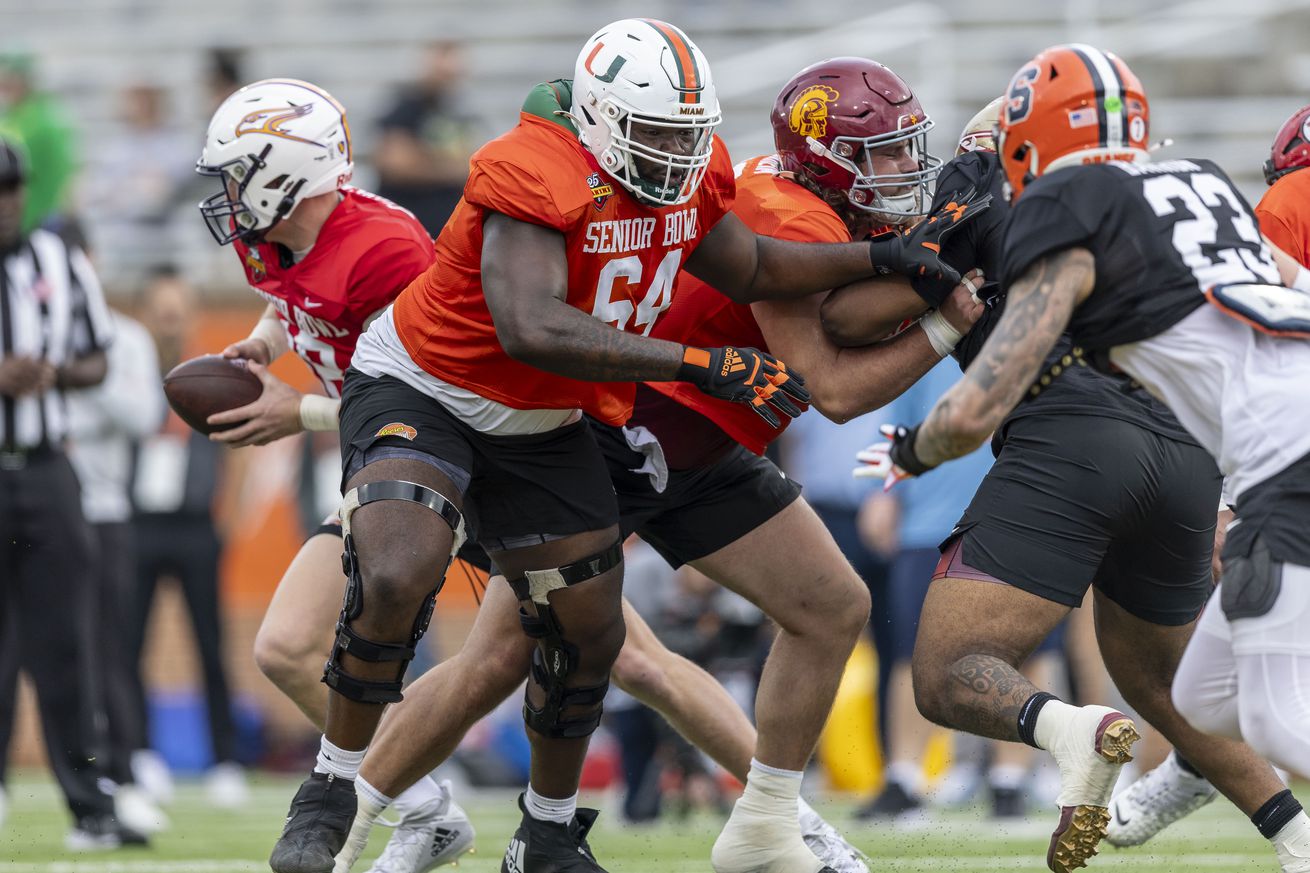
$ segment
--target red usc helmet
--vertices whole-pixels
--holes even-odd
[[[819,62],[801,71],[783,87],[775,102],[771,117],[777,151],[784,170],[811,181],[822,190],[843,194],[850,205],[894,224],[926,214],[931,204],[930,187],[942,162],[927,152],[926,134],[935,125],[901,77],[879,63],[855,57],[840,57]],[[872,151],[906,142],[916,167],[907,173],[875,173]]]
[[[1143,162],[1148,159],[1149,106],[1142,84],[1123,61],[1116,56],[1082,43],[1047,48],[1014,75],[1000,113],[997,146],[1011,188],[1010,199],[1018,197],[1026,185],[1045,172],[1070,166],[1115,161]]]
[[[1280,128],[1273,142],[1270,159],[1265,163],[1263,169],[1266,182],[1271,185],[1279,178],[1295,170],[1310,166],[1310,106],[1306,106],[1294,113]]]

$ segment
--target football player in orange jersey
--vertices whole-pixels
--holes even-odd
[[[566,112],[549,119],[523,114],[519,126],[475,154],[465,195],[437,242],[437,263],[382,314],[361,340],[345,381],[341,417],[345,489],[342,514],[349,587],[325,679],[333,690],[316,772],[303,784],[270,862],[276,873],[327,873],[355,811],[354,777],[386,703],[399,701],[404,668],[426,626],[448,559],[465,535],[464,513],[522,605],[522,628],[537,641],[524,712],[534,753],[520,826],[501,869],[599,871],[584,838],[595,813],[577,813],[576,792],[581,764],[623,636],[618,510],[603,458],[581,414],[615,425],[629,418],[635,380],[688,381],[715,397],[748,404],[768,420],[797,413],[809,394],[782,364],[762,351],[734,346],[703,348],[646,336],[667,304],[681,264],[739,301],[802,296],[872,275],[880,268],[943,273],[936,255],[941,235],[986,200],[944,213],[910,234],[866,242],[823,245],[792,243],[758,236],[726,212],[735,190],[725,147],[712,136],[720,115],[705,57],[674,27],[652,20],[624,20],[601,30],[582,48]],[[764,803],[794,838],[788,850],[813,873],[824,866],[803,846],[796,824],[796,786],[789,777]],[[797,771],[812,750],[794,743],[762,766],[780,772]],[[791,686],[786,693],[835,691],[836,676]]]
[[[1288,118],[1276,135],[1271,148],[1271,156],[1264,166],[1264,176],[1270,187],[1255,208],[1261,231],[1268,240],[1303,265],[1310,265],[1310,176],[1297,171],[1310,167],[1310,106],[1305,106]]]
[[[673,381],[638,385],[634,412],[624,428],[590,420],[618,496],[621,535],[636,531],[675,566],[688,562],[753,601],[775,620],[782,632],[757,698],[759,737],[720,689],[650,643],[633,643],[634,628],[649,636],[643,622],[633,627],[613,671],[622,686],[651,691],[663,688],[668,699],[694,698],[720,715],[693,721],[665,709],[670,721],[748,786],[713,855],[716,870],[805,869],[806,859],[788,855],[787,828],[771,810],[755,810],[762,794],[793,790],[830,700],[832,688],[796,689],[833,681],[868,613],[866,590],[794,484],[761,454],[786,426]],[[747,160],[739,170],[734,215],[753,230],[796,241],[839,242],[866,236],[872,228],[915,222],[925,212],[927,183],[937,167],[923,146],[932,123],[904,81],[879,63],[841,57],[808,67],[781,90],[772,115],[778,154]],[[743,342],[806,360],[816,408],[840,421],[883,405],[938,361],[981,310],[964,287],[936,313],[885,344],[844,351],[827,340],[817,313],[823,295],[750,305],[733,302],[699,279],[681,276],[670,307],[651,335],[699,344]],[[447,757],[473,723],[519,686],[528,669],[524,645],[509,645],[518,623],[508,590],[493,583],[473,631],[461,652],[416,681],[385,718],[359,774],[360,812],[336,871],[346,873],[383,808],[367,799],[397,793]],[[800,818],[805,843],[824,864],[840,873],[867,873],[857,853],[804,804]],[[393,839],[370,873],[420,873],[428,868]],[[560,110],[558,92],[542,85],[524,108],[549,118]],[[926,308],[911,290],[883,333]],[[426,846],[439,836],[435,827],[404,820],[406,834],[427,830]],[[788,766],[752,764],[781,753]]]

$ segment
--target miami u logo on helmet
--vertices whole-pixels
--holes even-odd
[[[835,100],[840,96],[834,88],[821,85],[814,85],[801,92],[792,105],[789,115],[789,124],[792,131],[803,137],[822,138],[826,133],[829,101]]]
[[[263,134],[327,148],[321,143],[294,135],[281,128],[287,123],[310,114],[315,105],[311,102],[295,106],[261,109],[247,114],[237,124],[235,134],[238,137],[249,134]]]

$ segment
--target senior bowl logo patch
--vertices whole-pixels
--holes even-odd
[[[267,274],[265,265],[257,248],[251,247],[247,252],[245,256],[245,264],[249,268],[252,278],[256,282],[260,282],[264,280]]]
[[[789,111],[789,126],[792,131],[804,137],[823,138],[826,133],[829,101],[838,99],[839,93],[831,87],[820,85],[815,85],[806,89],[797,96]]]
[[[599,173],[593,173],[587,177],[586,182],[589,188],[595,204],[595,208],[599,211],[603,209],[605,203],[614,193],[613,187],[608,183],[603,181]]]
[[[412,441],[417,437],[417,429],[411,426],[398,422],[394,422],[384,426],[375,434],[375,438],[390,436],[397,436]]]

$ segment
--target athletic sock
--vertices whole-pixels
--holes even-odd
[[[356,751],[341,749],[322,736],[314,772],[330,774],[338,778],[350,780],[356,779],[360,767],[364,758],[367,748]]]
[[[539,795],[530,784],[525,792],[524,805],[529,816],[539,821],[545,821],[568,825],[576,813],[578,794],[574,794],[570,797],[562,799],[549,798]]]
[[[1285,790],[1272,797],[1251,816],[1251,821],[1265,838],[1273,840],[1282,829],[1303,812],[1302,806],[1295,798],[1290,790]]]
[[[1176,765],[1185,773],[1193,777],[1200,778],[1206,778],[1194,766],[1175,750],[1172,754]]]
[[[356,793],[358,800],[358,807],[357,816],[364,818],[371,824],[394,802],[392,798],[385,795],[369,783],[361,776],[357,776],[355,782]]]
[[[429,775],[425,775],[413,785],[398,794],[392,802],[395,811],[402,819],[418,809],[443,796],[443,792],[439,784]]]
[[[1044,750],[1050,749],[1053,742],[1060,732],[1072,719],[1076,718],[1081,708],[1063,702],[1051,695],[1047,695],[1047,698],[1036,707],[1037,711],[1030,720],[1031,741],[1024,739],[1031,745]],[[1022,735],[1024,720],[1022,709],[1019,720]],[[1043,693],[1038,693],[1028,703]],[[1029,708],[1026,702],[1024,709]]]

